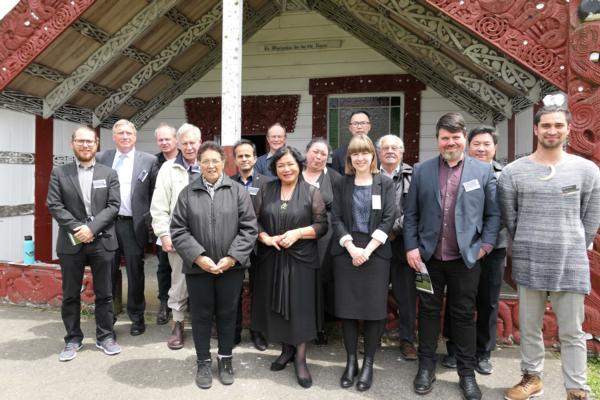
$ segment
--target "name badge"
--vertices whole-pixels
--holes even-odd
[[[579,191],[577,185],[570,185],[561,188],[562,194],[565,195],[571,194]]]
[[[372,209],[375,210],[381,210],[381,196],[379,195],[372,195]]]
[[[259,190],[259,188],[255,187],[247,187],[247,189],[250,195],[255,196],[256,196]]]
[[[473,180],[466,182],[463,183],[463,186],[466,192],[469,192],[478,189],[481,187],[477,179],[473,179]]]
[[[143,170],[138,176],[138,180],[141,180],[139,181],[144,182],[148,176],[149,175],[147,171],[145,170]]]
[[[107,187],[106,181],[105,179],[102,179],[98,180],[93,180],[92,185],[94,189],[105,188]]]

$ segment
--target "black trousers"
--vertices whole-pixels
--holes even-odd
[[[78,254],[58,254],[61,268],[63,297],[61,309],[62,319],[66,330],[65,343],[74,342],[82,343],[83,333],[80,327],[80,312],[81,306],[80,295],[84,273],[84,268],[87,264],[91,267],[95,297],[96,338],[99,342],[113,334],[113,321],[111,273],[111,268],[113,260],[113,252],[108,252],[99,241],[103,239],[98,239],[90,244],[84,244]]]
[[[489,358],[496,345],[497,320],[498,314],[500,294],[504,272],[506,253],[506,248],[494,249],[491,253],[480,259],[481,271],[476,302],[477,317],[476,326],[476,352],[477,358]],[[446,343],[448,354],[455,355],[456,351],[455,345],[451,338],[451,318],[446,305],[443,334],[449,339]]]
[[[415,331],[416,319],[416,306],[417,292],[415,282],[415,272],[405,261],[395,256],[391,261],[390,270],[390,278],[392,285],[392,292],[398,306],[399,326],[399,335],[401,340],[414,343],[416,339]]]
[[[168,301],[168,292],[171,286],[171,268],[168,257],[168,253],[162,250],[161,246],[157,244],[156,247],[156,253],[158,261],[157,275],[158,289],[158,298],[162,304]]]
[[[210,341],[213,316],[216,320],[218,340],[218,354],[224,356],[231,356],[234,340],[237,308],[244,277],[244,269],[238,269],[234,267],[222,274],[216,275],[208,273],[192,274],[186,274],[186,281],[188,290],[192,323],[192,331],[198,360],[205,360],[210,358]]]
[[[432,259],[426,263],[433,285],[434,295],[419,291],[420,302],[419,313],[419,345],[418,350],[419,366],[433,371],[437,362],[436,351],[441,327],[440,317],[443,304],[445,288],[447,291],[447,300],[449,304],[449,314],[452,319],[451,324],[452,338],[456,346],[457,369],[459,376],[474,376],[474,369],[476,361],[475,352],[476,332],[474,316],[477,291],[481,269],[478,262],[473,268],[467,268],[462,259],[449,261],[443,261]]]
[[[113,297],[115,296],[116,280],[120,266],[121,257],[124,256],[126,267],[128,292],[127,295],[127,312],[129,317],[132,322],[143,322],[144,318],[145,304],[145,299],[144,295],[145,287],[144,262],[144,248],[140,247],[135,238],[132,220],[123,220],[117,219],[115,225],[119,248],[115,253],[113,265]]]

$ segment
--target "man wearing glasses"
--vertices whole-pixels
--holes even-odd
[[[366,111],[360,110],[352,113],[350,117],[349,125],[348,129],[352,136],[363,134],[368,135],[371,129],[370,115]],[[337,148],[333,153],[331,167],[341,174],[345,175],[345,163],[348,145],[346,144]]]
[[[80,294],[85,266],[89,265],[92,271],[95,297],[96,346],[108,355],[116,355],[122,351],[114,340],[111,283],[111,267],[115,251],[118,247],[114,225],[120,204],[120,191],[117,173],[109,167],[96,163],[95,157],[98,145],[96,133],[88,127],[79,127],[72,134],[72,146],[75,157],[75,162],[56,167],[52,170],[47,197],[47,207],[59,226],[56,249],[60,262],[62,278],[63,299],[61,309],[63,322],[67,333],[64,338],[65,346],[59,357],[59,361],[65,362],[74,359],[82,347],[83,333],[80,327]]]

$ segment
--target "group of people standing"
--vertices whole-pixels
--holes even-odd
[[[196,385],[205,389],[212,387],[211,329],[215,320],[218,339],[217,366],[219,380],[225,385],[234,383],[232,354],[241,332],[241,293],[245,271],[249,270],[251,301],[251,341],[261,352],[271,343],[281,343],[281,354],[271,363],[271,371],[280,371],[293,362],[298,385],[307,388],[313,384],[307,361],[307,344],[315,339],[326,343],[325,316],[328,312],[341,322],[347,361],[339,386],[365,391],[372,387],[374,359],[385,327],[389,284],[397,303],[400,326],[400,352],[406,360],[418,360],[418,371],[414,381],[414,392],[423,396],[433,390],[443,307],[448,352],[441,364],[457,369],[461,394],[468,400],[482,398],[474,373],[492,374],[497,315],[508,237],[512,238],[514,280],[518,283],[523,379],[505,393],[508,400],[528,399],[542,392],[543,347],[541,321],[548,292],[558,318],[565,385],[570,399],[587,398],[585,336],[582,330],[584,295],[591,290],[586,252],[600,223],[600,173],[593,163],[563,151],[571,115],[561,107],[545,107],[535,115],[534,132],[538,139],[537,151],[503,168],[494,161],[498,137],[494,128],[480,126],[467,134],[464,118],[456,112],[443,115],[435,126],[439,156],[411,167],[402,161],[405,145],[396,135],[381,136],[375,145],[368,136],[372,122],[367,111],[355,111],[349,119],[350,143],[332,153],[327,140],[317,138],[309,142],[304,155],[286,143],[286,129],[278,123],[268,129],[269,153],[257,158],[255,144],[243,139],[232,147],[238,174],[225,175],[225,150],[215,142],[201,142],[199,128],[186,123],[177,130],[164,124],[156,129],[159,158],[134,150],[136,128],[127,120],[118,121],[112,130],[117,149],[96,155],[98,140],[93,130],[83,127],[74,130],[72,141],[76,162],[53,169],[47,203],[60,228],[57,246],[63,277],[63,319],[67,333],[60,361],[74,359],[84,338],[79,325],[79,289],[85,265],[91,265],[96,296],[97,347],[111,355],[120,353],[113,327],[112,294],[121,256],[125,258],[128,281],[127,309],[133,335],[144,334],[143,251],[151,225],[158,244],[159,324],[167,323],[172,312],[173,326],[166,345],[174,350],[184,347],[184,312],[189,310],[197,358]],[[433,293],[418,291],[414,282],[426,274],[432,282]],[[364,356],[359,369],[359,334],[364,335]],[[544,224],[544,217],[556,217],[556,224]],[[418,350],[415,325],[418,316]]]

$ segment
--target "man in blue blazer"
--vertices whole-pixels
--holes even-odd
[[[439,156],[416,165],[405,206],[404,227],[404,240],[408,264],[419,272],[428,271],[433,285],[433,294],[420,291],[419,326],[419,369],[414,381],[414,391],[419,394],[427,394],[432,390],[435,379],[436,351],[440,330],[440,315],[446,289],[448,294],[449,308],[452,319],[452,339],[456,346],[457,369],[464,398],[471,400],[481,399],[481,392],[477,384],[474,371],[476,362],[476,330],[474,314],[480,271],[479,259],[493,250],[500,225],[500,213],[496,198],[496,179],[492,166],[465,155],[466,129],[463,117],[458,113],[448,113],[441,117],[436,126],[436,133]]]
[[[113,297],[116,289],[116,279],[118,275],[121,256],[125,258],[128,285],[127,306],[128,316],[132,322],[130,334],[134,336],[143,334],[145,330],[145,322],[144,318],[145,302],[144,248],[149,241],[149,232],[151,217],[149,209],[158,169],[158,162],[156,156],[135,150],[136,136],[137,130],[131,121],[123,119],[116,122],[113,127],[113,140],[116,145],[116,149],[98,153],[97,159],[99,163],[110,167],[117,171],[120,185],[121,204],[116,221],[116,231],[119,247],[116,253],[113,268]]]

